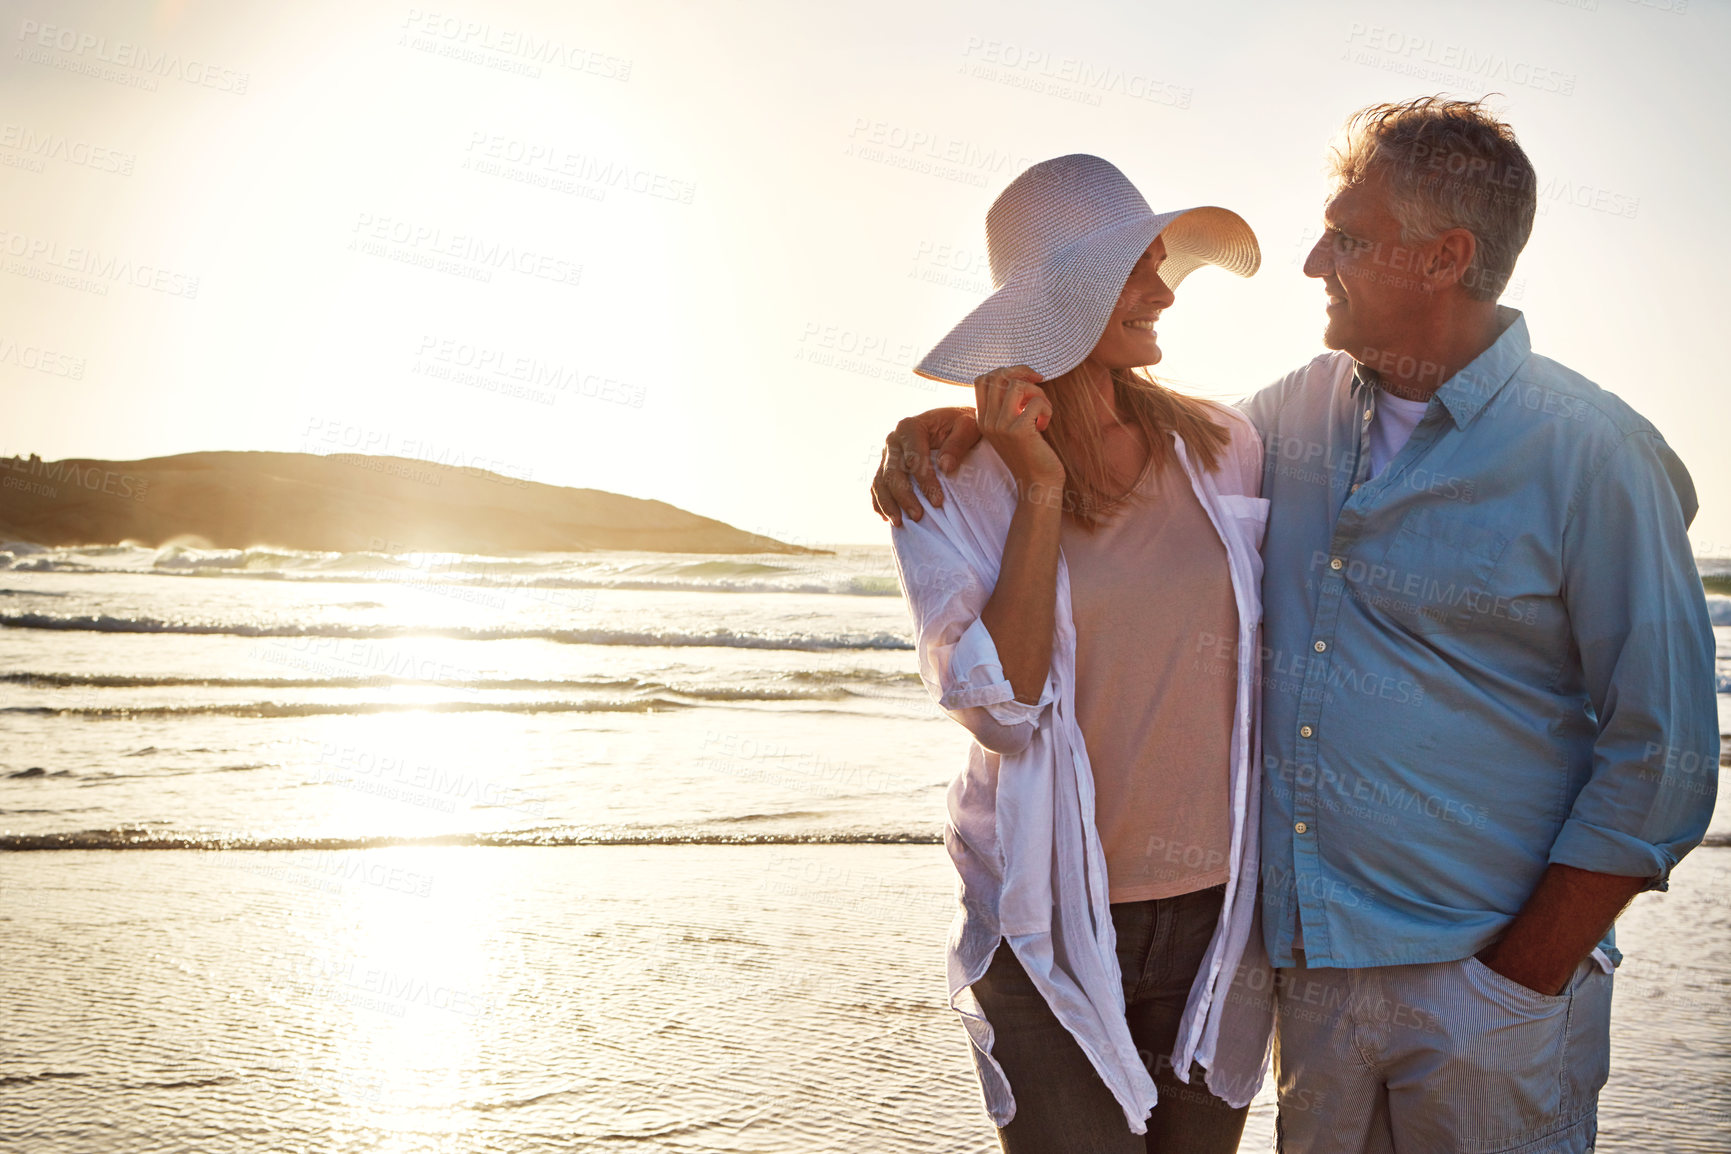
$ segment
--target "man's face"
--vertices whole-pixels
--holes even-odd
[[[1421,321],[1433,299],[1419,272],[1430,247],[1405,245],[1400,241],[1400,226],[1388,208],[1386,188],[1380,178],[1338,191],[1324,207],[1324,232],[1305,260],[1304,274],[1321,279],[1328,297],[1327,322],[1323,339],[1326,347],[1345,351],[1361,362],[1375,363],[1386,350],[1403,350],[1410,336],[1421,329]]]

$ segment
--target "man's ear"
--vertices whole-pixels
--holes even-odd
[[[1445,288],[1465,280],[1476,254],[1477,242],[1475,235],[1464,227],[1444,230],[1431,244],[1429,256],[1424,270],[1425,278],[1433,290]]]

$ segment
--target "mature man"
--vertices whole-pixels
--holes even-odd
[[[1697,507],[1688,473],[1654,428],[1613,394],[1531,350],[1524,318],[1496,303],[1532,228],[1537,180],[1513,133],[1477,103],[1428,98],[1364,109],[1350,120],[1320,238],[1304,267],[1327,291],[1326,353],[1244,402],[1266,443],[1263,495],[1273,501],[1264,551],[1263,929],[1279,978],[1280,1148],[1291,1151],[1586,1151],[1595,1143],[1597,1094],[1607,1074],[1615,918],[1638,891],[1665,888],[1670,868],[1701,839],[1712,811],[1719,755],[1712,632],[1685,530]],[[952,468],[978,436],[966,410],[941,410],[904,422],[890,438],[873,503],[892,519],[921,515],[906,472],[938,503],[927,447],[936,439]]]

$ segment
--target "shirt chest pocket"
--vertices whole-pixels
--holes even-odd
[[[1223,494],[1218,497],[1218,504],[1228,517],[1227,531],[1236,533],[1239,539],[1253,552],[1260,550],[1266,530],[1271,504],[1270,499],[1234,494]]]
[[[1234,494],[1223,494],[1218,497],[1218,504],[1224,515],[1221,528],[1223,533],[1233,536],[1242,549],[1244,558],[1249,567],[1249,578],[1253,585],[1259,585],[1262,575],[1263,565],[1260,551],[1264,541],[1271,504],[1270,499]]]
[[[1365,573],[1363,600],[1412,632],[1427,635],[1478,628],[1494,619],[1499,601],[1494,586],[1497,567],[1512,538],[1495,527],[1474,520],[1470,511],[1421,507],[1407,514],[1382,562]]]

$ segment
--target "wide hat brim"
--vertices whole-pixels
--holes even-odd
[[[1260,250],[1253,231],[1239,215],[1221,207],[1203,206],[1161,214],[1152,213],[1087,235],[1054,254],[1051,259],[1012,278],[965,317],[919,362],[914,371],[924,378],[965,385],[997,367],[1026,364],[1048,381],[1077,367],[1097,345],[1135,263],[1158,236],[1164,238],[1167,256],[1160,269],[1161,280],[1174,289],[1194,270],[1210,263],[1247,278],[1260,266]]]

